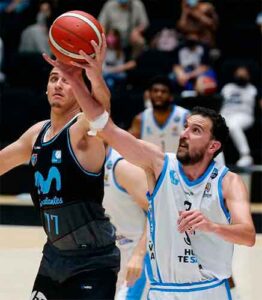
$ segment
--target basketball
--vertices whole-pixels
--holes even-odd
[[[102,37],[101,35],[103,31],[101,24],[91,15],[85,12],[76,10],[74,11],[70,11],[63,14],[56,18],[50,28],[49,33],[49,43],[51,50],[55,57],[64,63],[69,64],[70,61],[83,62],[85,61],[81,55],[79,54],[79,50],[82,50],[90,56],[94,56],[94,50],[91,41],[94,40],[100,47],[102,42]]]

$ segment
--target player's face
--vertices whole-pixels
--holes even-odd
[[[180,136],[179,146],[177,152],[177,157],[180,162],[185,165],[190,165],[202,161],[206,154],[209,150],[214,140],[211,132],[212,128],[212,121],[208,118],[204,117],[200,115],[193,115],[189,116],[186,122],[184,130]]]
[[[150,98],[154,109],[157,110],[166,110],[169,106],[170,105],[172,100],[172,96],[168,87],[164,85],[159,83],[160,84],[154,84],[151,88],[149,92],[150,92]]]
[[[76,105],[77,105],[77,103],[70,85],[67,81],[62,75],[62,74],[57,68],[53,68],[49,76],[48,84],[47,86],[47,90],[48,100],[52,109],[57,109],[65,111],[65,110],[70,109]]]

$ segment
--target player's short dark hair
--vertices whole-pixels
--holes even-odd
[[[148,89],[152,89],[153,85],[158,84],[160,84],[166,86],[169,90],[172,95],[173,91],[173,87],[172,83],[168,77],[166,76],[162,76],[158,75],[160,76],[156,76],[152,78],[149,82]]]
[[[221,151],[222,152],[225,145],[229,138],[229,129],[224,118],[218,113],[214,110],[209,108],[197,106],[192,109],[191,114],[192,115],[201,115],[201,116],[209,118],[212,122],[212,128],[211,130],[213,137],[221,143],[221,148],[215,153],[214,157],[218,155]]]

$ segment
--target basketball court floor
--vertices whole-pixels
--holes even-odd
[[[45,241],[45,235],[41,226],[36,226],[0,225],[0,300],[29,300],[31,288],[40,263],[42,247]],[[262,300],[261,291],[262,253],[262,234],[257,234],[257,238],[255,246],[251,248],[240,246],[235,246],[233,266],[233,273],[240,296],[240,300]],[[258,213],[262,213],[262,204],[252,205],[252,211]],[[5,199],[2,201],[15,204],[18,201],[14,198]],[[29,205],[26,201],[23,205]],[[0,210],[0,220],[1,218],[1,208]]]

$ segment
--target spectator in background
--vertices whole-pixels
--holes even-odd
[[[29,0],[1,0],[0,7],[0,13],[3,12],[10,13],[14,12],[19,13],[23,11],[29,6],[30,2]]]
[[[192,34],[188,34],[187,39],[176,49],[173,67],[173,71],[170,75],[176,87],[182,91],[195,91],[195,87],[198,83],[197,82],[200,78],[204,76],[211,79],[215,85],[216,81],[216,76],[214,72],[209,65],[209,61],[208,48],[207,46],[199,42],[196,34],[190,33]],[[185,96],[185,93],[181,94]]]
[[[251,78],[250,73],[247,67],[243,66],[238,66],[234,72],[234,81],[225,85],[222,89],[221,93],[224,99],[221,110],[221,114],[225,117],[227,123],[230,130],[230,134],[233,142],[240,155],[239,159],[236,164],[237,166],[242,167],[246,167],[252,165],[253,161],[250,151],[250,149],[247,138],[244,131],[252,126],[254,122],[254,112],[255,102],[257,94],[257,90],[255,86],[250,83]]]
[[[126,49],[129,45],[131,47],[131,51],[133,56],[137,56],[143,48],[145,44],[145,40],[143,36],[144,30],[148,27],[149,23],[148,17],[145,9],[144,5],[141,0],[108,0],[104,5],[98,17],[98,19],[103,26],[106,32],[111,28],[117,29],[120,33],[122,46]]]
[[[48,42],[48,32],[50,21],[52,14],[52,7],[51,2],[47,0],[44,0],[39,2],[39,10],[36,17],[36,23],[30,25],[23,30],[21,37],[19,48],[19,53],[40,53],[38,54],[45,53],[51,55],[51,51]]]
[[[121,47],[120,32],[116,29],[109,29],[106,35],[107,47],[106,54],[103,66],[103,75],[106,82],[111,91],[115,86],[115,84],[120,83],[124,81],[126,77],[126,71],[135,67],[135,61],[131,61],[125,62],[125,55],[122,45]]]
[[[206,44],[211,48],[215,47],[216,43],[216,31],[218,27],[218,16],[212,3],[206,2],[201,2],[198,0],[182,0],[182,11],[181,16],[177,23],[177,28],[180,32],[184,34],[186,38],[191,34],[194,33],[199,41]]]
[[[262,11],[260,12],[259,12],[256,18],[256,24],[259,26],[261,34],[262,32]]]

